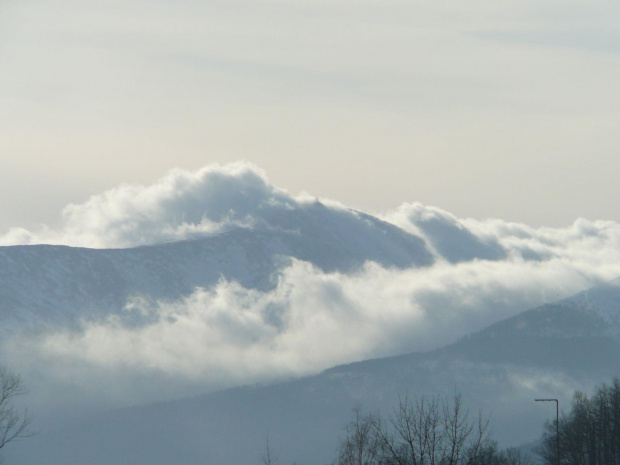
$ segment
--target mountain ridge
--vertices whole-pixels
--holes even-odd
[[[533,399],[547,394],[560,398],[562,408],[566,406],[574,389],[587,389],[594,384],[610,379],[620,367],[616,359],[620,349],[619,340],[606,335],[600,316],[570,305],[583,297],[580,293],[572,298],[539,307],[501,321],[438,350],[367,360],[333,367],[315,375],[266,386],[245,386],[169,402],[160,402],[113,411],[90,419],[74,427],[47,435],[33,448],[21,450],[22,464],[33,465],[45,455],[51,464],[90,463],[97,465],[111,463],[191,464],[198,460],[209,463],[248,463],[259,458],[267,434],[271,444],[277,444],[284,461],[302,460],[306,463],[322,464],[329,463],[352,408],[359,404],[367,411],[389,412],[402,395],[413,397],[424,395],[448,397],[459,391],[471,412],[482,408],[488,414],[501,445],[514,445],[534,439],[542,433],[542,424],[550,413],[536,405]],[[612,343],[610,355],[592,364],[592,358],[601,347],[596,341]],[[591,297],[598,292],[620,292],[620,285],[594,287],[589,292]],[[535,343],[537,339],[547,342],[548,352],[542,357]],[[564,327],[560,335],[545,330],[563,321]],[[110,442],[119,446],[112,453],[104,446]],[[584,323],[589,323],[592,330],[584,332]],[[71,445],[71,456],[67,455],[68,440]],[[176,432],[171,438],[167,436],[171,430]],[[241,443],[232,438],[244,438]],[[525,328],[535,329],[528,333]]]
[[[132,297],[137,296],[153,300],[175,300],[188,295],[197,288],[210,288],[222,278],[238,282],[244,287],[266,291],[275,288],[274,276],[292,259],[306,261],[325,272],[349,272],[360,267],[367,261],[373,261],[387,267],[407,268],[413,266],[430,266],[435,260],[422,239],[397,227],[366,214],[338,211],[334,213],[318,206],[302,214],[307,219],[299,225],[304,233],[282,229],[294,220],[290,218],[276,223],[277,227],[232,228],[225,232],[191,239],[128,248],[94,249],[56,245],[0,246],[0,318],[36,328],[38,320],[74,322],[81,318],[97,318],[121,311]],[[350,238],[333,225],[343,227],[350,221],[359,222],[357,236]],[[326,219],[332,224],[327,228]]]

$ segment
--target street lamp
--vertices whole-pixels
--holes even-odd
[[[535,399],[535,401],[540,402],[556,402],[556,447],[557,461],[557,465],[560,465],[560,447],[559,424],[559,399]]]

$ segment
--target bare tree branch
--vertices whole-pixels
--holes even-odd
[[[267,434],[266,439],[266,443],[265,450],[261,458],[261,463],[264,465],[277,465],[278,463],[278,457],[273,455],[269,442],[269,437]]]
[[[12,403],[15,398],[27,394],[27,391],[24,386],[21,377],[10,370],[0,366],[0,450],[12,441],[18,438],[31,436],[33,434],[29,431],[29,427],[31,420],[31,416],[25,408],[23,412],[18,413]]]
[[[477,424],[471,424],[468,419],[468,412],[463,409],[460,395],[456,395],[451,401],[441,399],[437,397],[421,397],[413,402],[407,397],[401,398],[393,413],[384,421],[378,416],[362,416],[359,409],[354,410],[354,418],[345,429],[346,435],[340,444],[337,465],[510,465],[497,452],[495,447],[489,440],[487,432],[488,425],[480,413]]]

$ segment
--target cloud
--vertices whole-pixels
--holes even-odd
[[[0,245],[37,244],[43,243],[96,248],[121,248],[187,239],[236,227],[253,228],[259,226],[293,231],[303,229],[304,216],[317,207],[317,199],[307,194],[294,196],[270,183],[265,173],[250,163],[238,162],[224,166],[210,165],[193,172],[176,169],[150,185],[122,185],[91,197],[85,203],[69,205],[62,210],[62,225],[55,229],[46,226],[35,232],[16,227],[0,237]],[[601,254],[597,263],[606,263],[605,255],[617,257],[620,240],[620,225],[614,222],[579,219],[567,228],[533,228],[523,224],[506,222],[499,219],[480,220],[459,218],[442,209],[417,203],[408,203],[379,217],[414,236],[422,237],[438,258],[454,264],[475,260],[505,260],[518,257],[528,260],[547,260],[554,257],[573,261],[579,255],[587,261],[592,254]],[[337,221],[332,226],[347,237],[364,237],[363,229],[369,225],[364,216],[335,201],[320,199],[326,213],[322,221]]]
[[[555,258],[544,261],[527,261],[517,258],[503,261],[473,261],[459,264],[439,263],[428,269],[389,270],[371,262],[355,274],[326,273],[305,262],[295,261],[283,271],[275,290],[265,291],[244,288],[237,283],[222,280],[211,289],[197,289],[189,296],[176,302],[132,301],[122,314],[98,322],[85,322],[79,330],[59,329],[33,337],[21,334],[3,341],[3,352],[30,373],[45,378],[45,390],[55,385],[81,386],[81,396],[87,391],[101,402],[132,403],[262,381],[270,381],[315,373],[334,365],[370,358],[431,349],[447,344],[470,332],[534,306],[566,296],[620,273],[618,262],[592,270],[587,264]],[[111,382],[115,388],[105,388]]]
[[[438,208],[432,207],[426,207],[419,203],[402,205],[395,214],[388,215],[387,219],[402,227],[412,233],[424,235],[439,255],[451,263],[455,263],[477,259],[499,260],[506,257],[506,252],[493,235],[475,234],[453,215]]]
[[[374,357],[434,349],[499,320],[544,303],[558,300],[593,285],[620,276],[620,224],[579,219],[567,228],[535,228],[498,219],[479,220],[459,218],[442,209],[416,204],[405,204],[381,218],[401,228],[400,235],[421,237],[435,255],[435,263],[424,268],[398,268],[372,261],[350,272],[321,269],[304,260],[283,261],[276,275],[277,283],[273,289],[249,289],[233,280],[221,280],[212,287],[198,288],[178,301],[130,300],[121,313],[99,321],[82,321],[78,329],[57,327],[38,334],[17,333],[2,341],[2,353],[27,374],[41,380],[52,398],[68,385],[98,398],[116,402],[144,401],[236,385],[314,373],[337,364]],[[36,232],[14,230],[1,241],[49,242],[96,247],[122,247],[189,238],[235,226],[294,229],[309,211],[323,210],[345,219],[329,225],[339,229],[342,238],[362,237],[371,217],[352,211],[335,202],[325,201],[319,205],[308,195],[294,197],[269,183],[264,173],[252,165],[239,163],[227,166],[210,166],[195,172],[176,170],[149,186],[125,185],[94,196],[81,205],[69,205],[63,212],[63,226],[57,230],[46,229]]]
[[[69,204],[62,212],[62,226],[58,229],[43,228],[35,233],[16,227],[0,238],[0,245],[33,244],[43,243],[98,248],[129,247],[185,239],[198,235],[220,231],[224,228],[239,225],[248,227],[272,215],[274,211],[292,209],[304,202],[304,197],[294,198],[284,191],[270,184],[262,171],[251,164],[239,162],[222,167],[213,164],[195,172],[190,172],[177,169],[151,185],[133,185],[125,184],[93,196],[82,204]]]
[[[433,247],[438,256],[452,263],[477,259],[482,260],[500,260],[513,261],[520,258],[526,261],[543,261],[560,258],[578,268],[585,267],[584,273],[588,274],[606,269],[620,259],[620,224],[612,221],[592,221],[582,218],[577,219],[573,224],[565,228],[552,228],[546,227],[534,228],[524,224],[495,219],[478,220],[469,218],[461,219],[437,207],[429,207],[416,203],[403,205],[396,210],[383,215],[384,219],[411,233],[420,235]]]

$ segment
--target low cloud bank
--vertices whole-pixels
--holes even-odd
[[[247,289],[234,282],[220,281],[213,289],[197,289],[193,294],[178,302],[151,304],[136,300],[127,306],[124,314],[96,323],[87,323],[79,330],[61,330],[34,338],[15,337],[4,342],[4,350],[21,366],[47,376],[46,384],[63,383],[77,385],[112,404],[137,402],[188,393],[191,386],[198,391],[311,374],[337,364],[413,351],[428,350],[454,341],[463,335],[531,307],[569,295],[593,284],[620,274],[620,264],[609,265],[587,273],[588,265],[579,267],[560,258],[544,261],[475,261],[453,265],[448,263],[438,264],[429,269],[394,270],[369,263],[356,274],[325,273],[304,262],[295,262],[283,272],[276,288],[269,292]],[[135,313],[144,317],[145,323],[136,325]],[[112,380],[113,387],[105,387]]]

